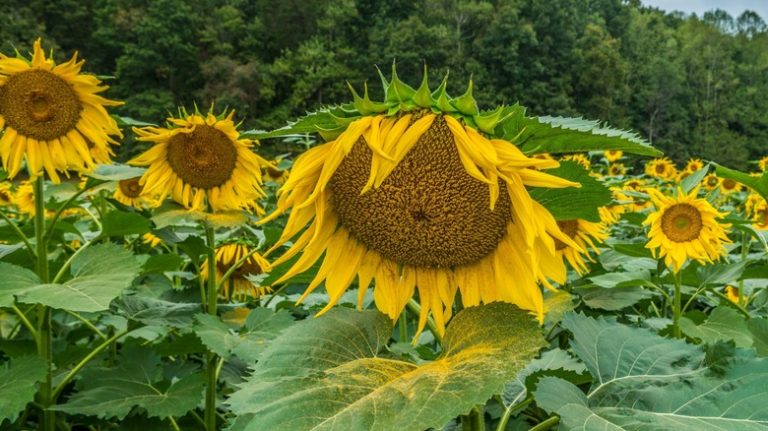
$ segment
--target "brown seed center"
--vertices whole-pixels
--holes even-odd
[[[685,242],[698,239],[703,226],[701,212],[695,207],[685,202],[680,204],[676,204],[666,209],[663,214],[661,220],[661,228],[665,235],[671,240],[675,242]]]
[[[724,179],[722,183],[722,187],[727,190],[730,190],[735,188],[737,183],[734,180],[730,179]]]
[[[241,278],[240,279],[244,278],[248,275],[258,275],[262,273],[264,269],[254,260],[256,259],[249,258],[239,267],[232,273],[233,279]],[[225,263],[217,260],[216,265],[218,269],[221,273],[226,273],[232,265],[231,263]]]
[[[237,157],[237,148],[225,133],[209,125],[198,125],[194,130],[188,133],[179,133],[170,139],[168,145],[168,162],[175,173],[186,183],[198,188],[209,189],[220,186],[228,181],[236,167]]]
[[[663,174],[666,170],[666,169],[665,165],[661,164],[657,164],[655,168],[656,173],[659,174]]]
[[[569,237],[571,238],[575,238],[578,232],[578,220],[565,220],[556,222],[561,231]],[[567,248],[567,245],[561,241],[557,239],[555,239],[556,250],[561,250]]]
[[[139,185],[140,177],[133,178],[119,181],[118,184],[120,190],[126,197],[133,198],[138,198],[143,190],[143,186]]]
[[[500,192],[494,211],[490,211],[490,198],[488,185],[473,178],[465,171],[451,133],[443,117],[437,116],[431,127],[419,140],[378,189],[360,194],[369,177],[372,155],[363,138],[359,139],[330,180],[331,203],[342,224],[354,238],[386,258],[403,265],[437,268],[454,267],[473,263],[491,254],[505,235],[511,218],[511,206],[505,183],[499,182]]]
[[[718,183],[718,179],[714,177],[710,177],[707,181],[707,184],[710,186],[716,186]]]
[[[8,125],[24,136],[31,137],[40,141],[49,141],[65,135],[77,126],[83,106],[71,85],[52,72],[38,69],[33,69],[11,75],[0,89],[0,114],[5,118]]]

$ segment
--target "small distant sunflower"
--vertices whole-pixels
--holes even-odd
[[[15,205],[20,212],[34,218],[36,211],[34,190],[34,186],[28,181],[23,181],[17,188],[13,199]]]
[[[151,233],[146,233],[142,235],[142,241],[144,244],[148,244],[151,248],[155,248],[163,242],[161,238]]]
[[[689,176],[692,175],[690,174],[692,173],[685,169],[683,169],[678,172],[676,180],[677,182],[681,182]]]
[[[185,113],[182,118],[168,118],[168,127],[154,127],[134,128],[139,140],[154,143],[152,148],[130,161],[132,165],[149,166],[139,182],[144,194],[157,197],[159,203],[169,194],[178,203],[190,209],[203,210],[207,203],[213,211],[221,211],[250,208],[259,213],[263,211],[256,201],[263,197],[261,167],[270,164],[251,150],[256,141],[241,138],[232,119],[234,112],[217,117],[211,112],[204,116],[198,113],[190,115]]]
[[[608,175],[613,176],[622,176],[626,174],[627,170],[626,166],[621,163],[613,163],[608,166]]]
[[[768,202],[762,199],[752,207],[751,216],[752,223],[755,228],[759,230],[768,230]]]
[[[763,172],[768,171],[768,156],[764,156],[758,161],[758,165],[759,167]]]
[[[257,285],[247,277],[251,275],[257,275],[271,271],[271,264],[258,253],[254,253],[239,266],[222,286],[219,296],[228,300],[245,301],[249,297],[258,299],[272,291],[269,287]],[[217,281],[239,260],[251,252],[250,248],[241,244],[227,244],[218,247],[215,254],[216,270],[216,277]],[[208,276],[208,263],[207,258],[202,267],[200,276],[205,280]]]
[[[77,61],[77,53],[67,62],[56,65],[52,59],[47,59],[41,46],[41,42],[38,38],[34,44],[34,50],[31,60],[21,57],[10,57],[0,54],[0,130],[5,130],[0,143],[0,154],[4,167],[10,178],[14,178],[22,167],[22,158],[26,158],[28,172],[32,178],[39,177],[45,171],[54,183],[60,182],[59,172],[66,173],[70,170],[89,172],[97,163],[109,163],[112,152],[110,145],[119,145],[112,136],[123,137],[115,121],[106,111],[105,106],[117,106],[123,103],[106,99],[98,94],[109,88],[93,75],[80,74],[84,61]]]
[[[723,194],[729,194],[736,193],[743,190],[743,186],[738,182],[732,179],[728,178],[723,178],[720,185],[720,189]]]
[[[590,170],[591,166],[591,162],[587,156],[583,154],[572,154],[561,157],[561,160],[573,161],[578,163],[587,170]]]
[[[579,248],[575,248],[560,241],[556,241],[556,249],[559,255],[565,258],[576,272],[581,275],[585,274],[589,269],[585,263],[585,259],[594,262],[594,259],[590,256],[589,249],[597,254],[601,254],[596,245],[604,242],[608,237],[607,228],[605,224],[601,222],[590,222],[586,220],[578,219],[557,221],[558,227],[567,235],[572,238]]]
[[[649,241],[646,245],[653,253],[665,258],[666,264],[676,272],[680,271],[687,258],[693,259],[701,263],[712,262],[726,253],[723,244],[731,242],[727,236],[727,228],[731,225],[718,223],[717,219],[727,214],[719,212],[705,199],[697,198],[698,189],[692,190],[689,194],[685,194],[682,189],[678,189],[677,197],[669,197],[654,189],[648,190],[656,210],[649,215],[645,221],[644,225],[650,225]]]
[[[440,332],[451,316],[455,295],[460,292],[464,307],[496,301],[510,302],[543,318],[544,310],[543,296],[537,282],[547,278],[559,283],[565,282],[565,271],[544,265],[555,252],[555,239],[578,248],[571,238],[561,232],[552,214],[530,196],[525,186],[548,188],[574,187],[580,185],[540,171],[557,167],[557,161],[528,157],[512,143],[492,137],[500,117],[496,113],[481,117],[473,99],[449,99],[443,86],[434,94],[427,88],[426,79],[418,90],[410,88],[395,76],[386,86],[387,102],[379,103],[355,95],[358,115],[345,121],[327,143],[314,147],[296,159],[288,179],[281,189],[276,211],[261,222],[268,221],[291,209],[285,229],[273,249],[293,239],[289,249],[272,264],[279,265],[304,252],[276,285],[310,268],[315,261],[322,259],[320,268],[301,299],[323,283],[330,297],[327,312],[358,277],[360,304],[372,280],[376,280],[373,294],[376,307],[395,320],[416,291],[422,308],[417,331],[421,331],[431,313]],[[410,95],[408,100],[397,99],[404,94]]]
[[[0,206],[8,206],[13,204],[13,195],[12,184],[8,182],[4,181],[0,181]]]
[[[677,170],[673,162],[669,158],[665,157],[654,159],[646,163],[645,171],[647,175],[666,180],[674,180],[677,174]]]
[[[278,168],[280,160],[276,160],[272,163],[263,167],[263,175],[268,179],[278,184],[283,184],[286,180],[288,176],[289,172],[287,169],[280,169]]]
[[[118,181],[113,196],[114,199],[126,205],[138,208],[156,206],[156,203],[150,199],[148,195],[142,192],[144,188],[140,181],[141,177],[127,179]]]
[[[739,302],[739,294],[738,289],[733,286],[729,285],[725,287],[725,294],[728,299],[729,300],[733,303],[738,304]]]
[[[684,169],[684,170],[690,174],[694,173],[700,170],[704,167],[704,163],[701,159],[695,158],[691,159],[689,159]]]
[[[641,179],[630,179],[623,183],[623,188],[627,190],[640,191],[644,190],[647,185],[645,181]]]
[[[620,159],[623,155],[623,151],[619,150],[608,150],[603,153],[606,160],[611,163],[615,162]]]
[[[712,191],[719,187],[722,180],[714,174],[709,174],[704,177],[703,184],[704,189],[708,191]]]

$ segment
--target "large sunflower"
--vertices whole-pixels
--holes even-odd
[[[247,297],[260,298],[271,291],[270,287],[258,285],[247,277],[269,272],[272,268],[268,261],[255,251],[239,267],[234,270],[229,278],[222,286],[220,296],[228,300],[244,301]],[[220,246],[216,249],[215,258],[217,283],[229,269],[245,256],[251,253],[251,249],[245,245],[232,243]],[[208,260],[206,259],[202,266],[200,277],[204,279],[208,278]]]
[[[234,110],[217,117],[211,111],[206,115],[195,113],[191,115],[185,114],[180,118],[168,117],[168,127],[154,127],[134,128],[139,140],[154,143],[153,147],[129,162],[134,165],[149,166],[139,182],[144,194],[151,196],[157,195],[160,202],[169,194],[174,201],[190,209],[203,210],[207,204],[213,211],[220,211],[249,208],[262,213],[257,200],[263,197],[261,167],[270,164],[251,150],[256,141],[241,138],[233,120]]]
[[[410,100],[402,103],[412,109],[383,108],[352,120],[342,132],[329,142],[310,149],[295,161],[288,179],[281,189],[276,211],[265,219],[264,223],[291,209],[283,234],[272,250],[295,238],[287,251],[272,264],[279,265],[304,252],[276,285],[306,270],[325,253],[321,267],[305,292],[304,298],[324,281],[331,300],[323,312],[331,308],[357,276],[360,302],[371,282],[375,278],[374,299],[377,307],[395,320],[417,290],[422,310],[418,330],[422,330],[430,312],[440,332],[451,315],[455,292],[459,291],[465,307],[499,300],[513,303],[542,317],[545,309],[538,282],[550,278],[559,283],[565,282],[565,270],[545,265],[555,254],[556,239],[577,248],[572,239],[560,231],[553,216],[529,195],[526,186],[569,188],[580,185],[539,171],[559,166],[556,161],[527,157],[512,143],[491,137],[496,124],[431,105],[429,101],[443,101],[442,107],[454,106],[443,91],[436,97],[427,90],[409,91],[416,100],[423,96],[421,106]],[[388,99],[397,88],[404,88],[395,76],[388,88]]]
[[[706,199],[697,198],[698,187],[687,194],[678,188],[677,197],[669,197],[654,189],[647,189],[656,210],[649,215],[643,224],[650,225],[649,240],[645,247],[665,258],[666,264],[676,272],[680,270],[687,259],[693,259],[701,263],[712,262],[726,253],[723,244],[731,242],[727,236],[727,229],[730,225],[718,223],[717,218],[725,217],[725,213],[718,212]]]
[[[119,144],[112,136],[123,137],[115,121],[106,111],[105,106],[116,106],[122,104],[97,95],[107,89],[96,76],[80,74],[84,61],[77,61],[77,53],[67,62],[56,65],[52,59],[47,60],[39,38],[35,43],[31,60],[21,57],[10,57],[0,54],[0,130],[5,130],[0,142],[0,153],[4,168],[12,179],[21,170],[23,158],[26,158],[27,170],[32,178],[39,176],[45,171],[53,182],[58,183],[60,179],[58,173],[73,170],[87,173],[98,163],[109,163],[112,152],[110,146]]]

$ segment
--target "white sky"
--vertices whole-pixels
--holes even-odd
[[[745,10],[749,9],[756,12],[766,21],[768,21],[768,0],[642,0],[643,4],[657,7],[666,11],[681,11],[687,14],[695,13],[701,18],[704,12],[718,8],[726,11],[735,19]]]

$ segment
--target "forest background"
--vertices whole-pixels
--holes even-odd
[[[745,170],[754,170],[753,162],[768,153],[768,31],[764,19],[750,10],[735,18],[718,9],[702,16],[667,13],[631,0],[504,0],[490,1],[436,0],[5,0],[0,3],[0,52],[11,54],[16,47],[27,47],[39,36],[60,62],[77,50],[87,61],[86,71],[109,77],[109,97],[127,102],[115,112],[139,120],[159,123],[180,105],[235,107],[246,128],[272,129],[317,107],[350,100],[347,81],[360,90],[367,80],[373,96],[382,93],[375,64],[386,73],[395,58],[400,77],[417,86],[427,63],[433,89],[450,70],[449,93],[460,95],[471,76],[475,95],[485,108],[518,102],[529,108],[528,115],[584,116],[605,121],[613,127],[635,129],[679,163],[690,157],[700,157]],[[139,150],[126,144],[118,157],[123,160]]]

